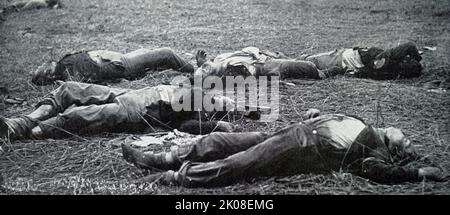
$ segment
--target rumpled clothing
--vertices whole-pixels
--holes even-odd
[[[169,48],[154,49],[156,50],[145,49],[141,49],[125,54],[107,50],[85,51],[77,52],[65,55],[57,64],[55,69],[55,73],[63,77],[64,80],[76,80],[81,82],[100,83],[106,81],[111,81],[123,78],[131,80],[143,77],[150,71],[154,71],[166,69],[173,69],[185,73],[194,73],[193,66],[174,53],[174,51]]]
[[[169,122],[191,118],[191,115],[181,112],[176,112],[172,110],[172,103],[185,93],[190,94],[191,90],[169,85],[162,85],[134,90],[112,88],[100,85],[89,84],[74,82],[66,82],[54,91],[39,104],[49,104],[54,106],[60,114],[41,123],[40,127],[47,134],[61,133],[61,131],[67,131],[73,133],[91,133],[108,132],[139,131],[152,126],[157,126],[164,127]]]
[[[203,77],[214,76],[222,77],[229,76],[245,76],[243,77],[252,76],[279,76],[282,78],[305,78],[320,79],[319,71],[313,63],[303,60],[292,59],[280,52],[261,51],[261,50],[255,47],[248,47],[232,53],[225,53],[218,56],[213,60],[207,61],[199,68],[197,70],[194,75]]]
[[[210,75],[220,75],[218,71],[224,71],[230,67],[235,67],[242,66],[246,68],[246,71],[250,74],[244,74],[254,76],[257,70],[255,66],[257,64],[262,64],[266,62],[270,57],[260,52],[259,48],[253,47],[247,47],[239,51],[231,53],[225,53],[217,56],[212,62],[217,66],[212,70],[217,72]],[[244,75],[243,73],[238,75]]]
[[[360,69],[364,67],[364,65],[362,62],[361,57],[358,50],[356,49],[346,49],[342,54],[342,67],[348,71],[358,72],[359,70]]]

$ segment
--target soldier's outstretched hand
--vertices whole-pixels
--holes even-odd
[[[203,50],[198,50],[196,56],[197,66],[199,67],[203,65],[204,63],[205,61],[206,63],[206,57],[207,55],[205,51]]]

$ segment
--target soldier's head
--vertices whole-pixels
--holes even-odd
[[[411,142],[404,134],[400,129],[392,127],[388,127],[388,128],[381,129],[382,136],[384,137],[384,141],[392,155],[401,159],[412,156],[416,156],[413,145],[412,146]]]
[[[30,74],[32,77],[32,83],[38,85],[45,85],[50,84],[57,80],[63,80],[63,76],[56,74],[55,70],[56,66],[56,62],[45,62],[35,70],[30,72]]]

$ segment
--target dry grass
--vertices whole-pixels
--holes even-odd
[[[417,0],[353,1],[348,0],[320,1],[219,0],[215,1],[189,0],[185,1],[125,0],[99,1],[78,0],[65,2],[66,9],[31,11],[13,14],[0,24],[0,86],[10,89],[10,96],[27,99],[24,104],[12,106],[1,104],[0,115],[12,116],[33,110],[31,106],[55,86],[37,87],[29,84],[28,73],[46,60],[56,60],[68,52],[84,49],[107,49],[124,52],[143,47],[154,48],[168,46],[181,53],[187,59],[194,60],[192,54],[199,49],[205,49],[211,56],[247,46],[256,46],[263,49],[278,50],[294,57],[304,53],[313,53],[345,46],[367,46],[376,45],[385,48],[407,41],[415,41],[419,47],[436,45],[437,51],[424,53],[425,75],[411,80],[375,81],[339,77],[322,81],[295,81],[296,87],[281,87],[281,115],[278,121],[268,124],[245,120],[238,123],[243,130],[276,130],[301,119],[300,113],[310,107],[315,107],[329,113],[337,112],[358,115],[374,125],[400,127],[416,143],[423,158],[410,164],[414,166],[433,165],[440,167],[448,173],[450,169],[449,150],[450,119],[449,115],[450,97],[448,93],[440,94],[426,91],[421,85],[426,81],[449,77],[450,53],[448,30],[450,26],[450,2],[444,0],[422,1]],[[152,184],[136,185],[128,182],[145,174],[125,162],[120,155],[120,149],[110,141],[122,138],[127,134],[102,134],[88,137],[57,140],[33,141],[19,141],[1,144],[4,152],[0,152],[0,172],[5,180],[5,189],[0,192],[19,194],[41,193],[56,194],[131,194],[140,193],[163,194],[397,194],[450,194],[449,183],[424,182],[395,185],[379,185],[349,174],[337,173],[326,175],[308,174],[282,178],[257,179],[224,188],[210,189],[190,189]],[[157,84],[170,79],[171,71],[149,76],[142,80],[112,84],[114,86],[133,88]]]

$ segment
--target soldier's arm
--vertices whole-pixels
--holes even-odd
[[[386,163],[385,161],[372,157],[365,159],[362,164],[361,176],[362,176],[376,182],[385,183],[395,183],[420,181],[426,179],[436,181],[441,181],[448,180],[448,176],[444,175],[440,169],[435,167],[427,167],[417,168],[411,167],[399,166],[392,164]]]

